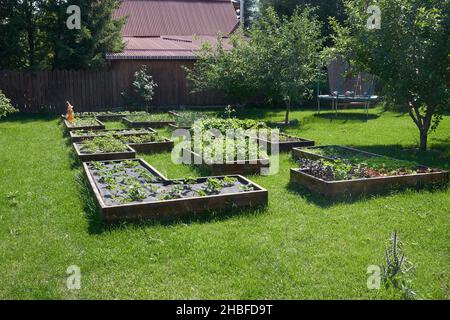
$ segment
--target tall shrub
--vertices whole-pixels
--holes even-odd
[[[1,90],[0,91],[0,119],[10,114],[17,112],[18,110],[13,107],[10,102],[10,99],[7,98]]]
[[[149,107],[154,95],[157,85],[150,74],[148,70],[147,66],[143,65],[139,70],[135,72],[134,76],[134,80],[132,84],[135,92],[144,104],[147,111],[148,111]]]

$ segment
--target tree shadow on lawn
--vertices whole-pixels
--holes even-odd
[[[413,161],[423,165],[446,170],[450,170],[450,136],[449,139],[434,139],[433,148],[426,151],[422,151],[417,148],[411,147],[410,149],[400,145],[384,145],[356,146],[352,145],[351,147],[373,153],[378,154],[397,159],[404,160]],[[436,140],[439,143],[435,143]]]
[[[31,122],[41,121],[45,121],[49,122],[51,121],[58,120],[59,116],[53,114],[39,113],[24,113],[18,112],[20,113],[15,113],[1,119],[0,123],[3,122],[18,122],[22,124],[33,123]]]
[[[371,200],[376,198],[383,197],[392,196],[404,192],[408,190],[421,191],[426,191],[433,192],[445,190],[448,186],[432,186],[434,185],[413,188],[409,188],[387,189],[383,192],[378,192],[371,195],[364,194],[356,196],[347,195],[339,198],[328,198],[320,194],[311,191],[305,187],[301,185],[295,184],[289,182],[286,188],[291,192],[296,193],[303,197],[306,201],[313,204],[325,209],[333,207],[334,205],[343,204],[351,204],[359,202],[363,202]]]
[[[289,182],[286,186],[286,188],[289,192],[294,193],[303,198],[308,202],[318,206],[325,209],[331,207],[336,204],[347,203],[352,203],[359,199],[345,199],[335,200],[329,199],[319,194],[312,192],[304,186],[297,184]]]
[[[376,119],[380,117],[380,115],[378,114],[369,113],[367,116],[363,110],[361,113],[353,112],[338,112],[337,114],[335,113],[336,112],[316,113],[312,116],[316,118],[327,119],[333,122],[333,120],[340,121],[344,120],[344,123],[348,121],[356,121],[367,122],[367,121]]]

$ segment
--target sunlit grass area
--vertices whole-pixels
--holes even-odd
[[[212,213],[201,218],[167,223],[124,224],[106,228],[101,224],[95,211],[94,200],[86,188],[80,164],[74,158],[71,144],[57,118],[27,115],[16,115],[0,121],[0,299],[101,299],[114,298],[257,299],[365,299],[401,298],[400,292],[383,289],[370,291],[367,287],[367,266],[384,264],[384,251],[393,230],[398,230],[406,257],[416,266],[410,282],[419,299],[450,299],[450,190],[412,190],[345,202],[333,203],[307,192],[289,186],[289,169],[297,166],[289,153],[280,154],[280,172],[276,175],[248,177],[269,190],[269,207],[255,211]],[[329,110],[318,115],[313,111],[293,111],[290,118],[299,120],[298,124],[286,129],[288,133],[317,141],[316,145],[341,144],[445,169],[450,168],[450,116],[445,116],[438,130],[431,134],[429,141],[431,150],[425,153],[416,150],[418,131],[408,116],[375,108],[371,110],[368,118],[361,109],[345,110],[336,115]],[[199,176],[203,173],[190,166],[172,163],[170,153],[140,156],[168,177]],[[284,110],[247,109],[238,111],[237,117],[276,121],[283,120]],[[79,265],[82,275],[81,290],[68,290],[66,286],[66,269],[71,265]],[[122,122],[107,123],[108,128],[122,128]],[[158,134],[170,136],[171,130],[163,129]]]

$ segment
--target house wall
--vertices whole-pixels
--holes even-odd
[[[218,93],[211,92],[191,94],[191,88],[186,77],[186,72],[183,68],[183,66],[190,68],[194,66],[195,61],[191,60],[110,60],[109,69],[120,75],[119,86],[128,92],[132,92],[132,83],[134,74],[142,65],[146,65],[155,82],[158,84],[152,104],[159,106],[198,105],[222,105],[226,103],[224,97]]]

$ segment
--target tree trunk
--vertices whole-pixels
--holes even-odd
[[[25,19],[27,36],[28,48],[28,56],[30,69],[34,69],[35,67],[35,28],[33,18],[33,10],[32,3],[28,3],[24,4],[27,6],[25,10]]]
[[[289,116],[291,105],[290,101],[290,97],[287,97],[285,100],[286,106],[285,123],[285,125],[288,125],[289,123]]]
[[[428,131],[428,127],[425,131],[425,129],[420,130],[420,150],[425,151],[427,150],[427,145]]]
[[[430,107],[428,106],[426,110],[425,115],[421,115],[420,111],[418,106],[414,106],[410,103],[408,111],[410,116],[418,128],[420,133],[420,144],[419,146],[420,150],[425,151],[427,150],[427,145],[428,133],[431,126],[432,120],[433,115],[436,107]]]

